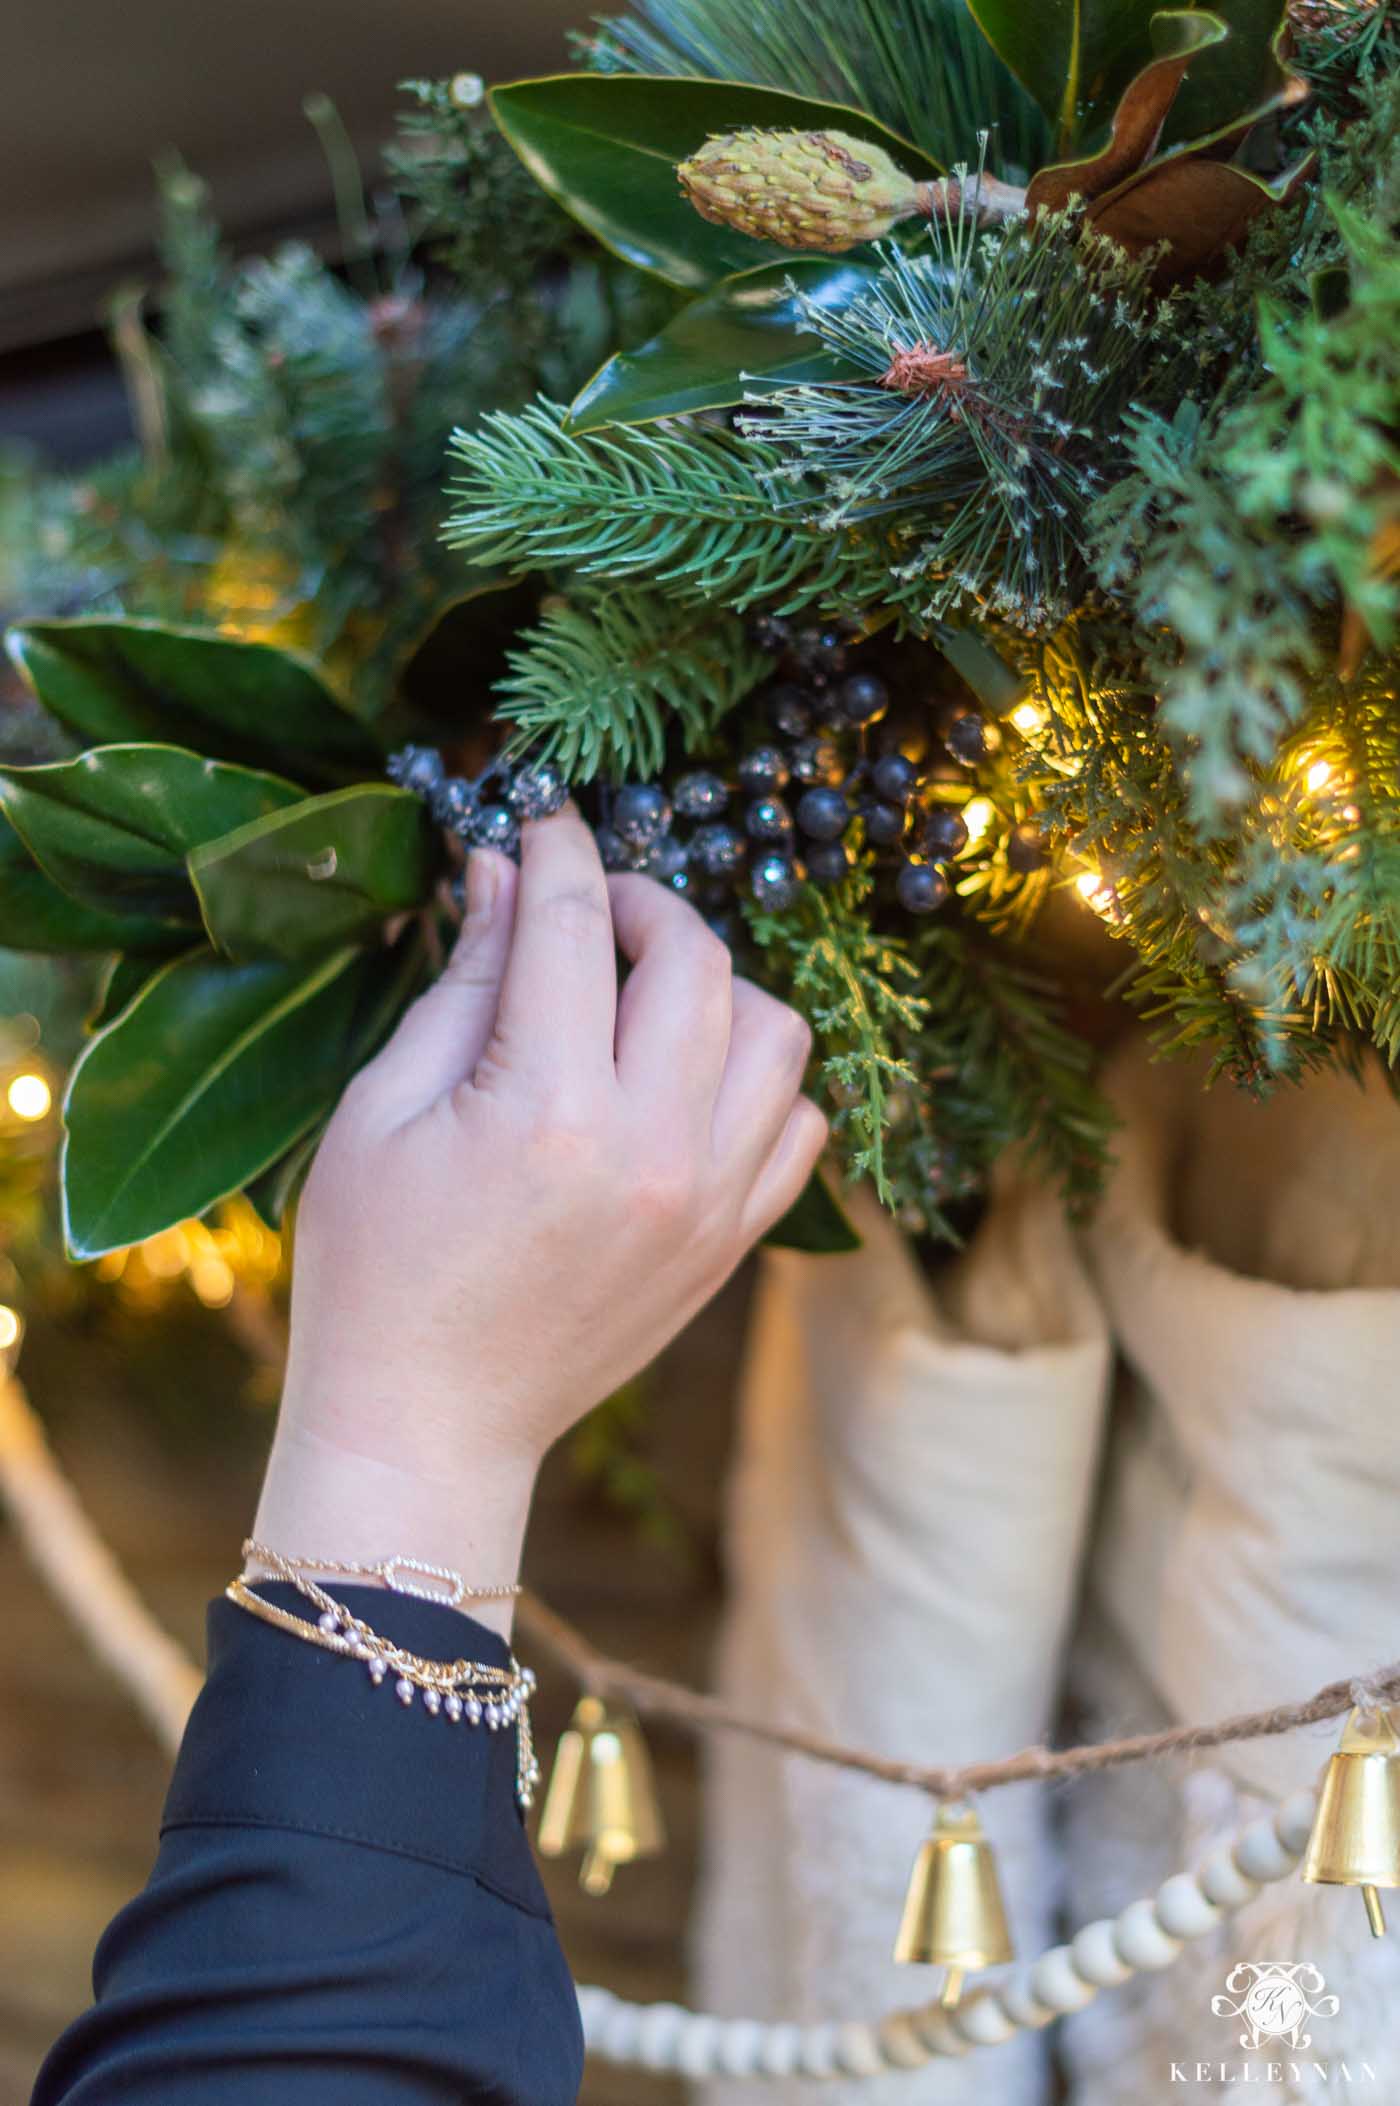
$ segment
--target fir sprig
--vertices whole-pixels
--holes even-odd
[[[464,550],[473,562],[515,568],[566,568],[599,580],[649,579],[690,604],[718,601],[740,610],[762,600],[789,612],[811,604],[856,605],[876,591],[884,571],[878,556],[858,537],[826,533],[788,518],[765,479],[778,466],[778,456],[760,443],[741,444],[723,432],[671,423],[587,437],[568,432],[564,408],[541,401],[516,416],[488,415],[474,431],[454,433],[451,448],[457,471],[449,487],[455,503],[444,534],[449,545]]]
[[[586,782],[601,773],[653,777],[661,772],[672,727],[691,751],[702,751],[719,720],[769,671],[769,661],[748,641],[742,622],[733,615],[677,603],[655,590],[635,587],[575,594],[546,608],[540,623],[521,637],[521,647],[509,655],[509,673],[497,684],[498,716],[515,728],[514,745],[557,763],[573,779]]]

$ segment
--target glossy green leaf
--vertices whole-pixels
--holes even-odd
[[[765,265],[729,278],[683,310],[666,328],[639,349],[612,357],[584,388],[569,409],[570,428],[582,432],[741,403],[745,398],[791,384],[849,379],[854,370],[825,349],[805,323],[796,291],[819,308],[842,309],[871,283],[873,270],[844,258],[793,257],[786,263]]]
[[[123,947],[159,952],[182,946],[189,939],[165,922],[142,917],[127,917],[84,906],[60,889],[42,869],[0,808],[0,947],[17,951],[99,953]]]
[[[86,1021],[88,1030],[93,1033],[104,1028],[121,1014],[159,968],[158,962],[148,957],[120,955],[112,960],[100,986],[95,1004]]]
[[[199,926],[199,910],[184,862],[191,848],[299,800],[296,786],[276,776],[205,759],[174,746],[135,744],[98,747],[73,760],[27,768],[0,768],[0,806],[47,875],[75,900],[98,910],[151,917],[193,929]]]
[[[213,632],[132,619],[89,617],[21,622],[6,637],[10,655],[47,710],[85,740],[98,743],[154,740],[182,745],[226,759],[274,767],[319,780],[382,768],[383,752],[369,731],[352,716],[309,659],[271,645],[228,638]]]
[[[943,626],[937,633],[938,648],[980,701],[996,714],[1006,714],[1024,692],[1026,683],[987,640],[975,630]]]
[[[72,1072],[65,1102],[63,1197],[67,1245],[74,1258],[89,1258],[149,1236],[229,1195],[281,1158],[322,1115],[351,1070],[358,1017],[388,968],[375,953],[340,952],[309,967],[270,962],[231,966],[202,949],[173,961],[156,974],[119,1017],[89,1043]]]
[[[675,168],[713,134],[750,126],[790,129],[834,128],[884,147],[901,168],[916,178],[942,173],[924,152],[856,109],[741,83],[628,75],[569,74],[514,83],[492,90],[490,101],[497,123],[537,181],[596,238],[627,261],[678,285],[700,288],[790,252],[704,220],[684,198]]]
[[[247,1185],[244,1195],[265,1225],[272,1230],[280,1230],[286,1215],[301,1191],[324,1136],[328,1121],[322,1121],[264,1173]]]
[[[512,577],[492,579],[439,604],[404,656],[396,682],[403,713],[400,721],[380,720],[387,737],[396,743],[401,725],[408,737],[424,719],[439,719],[459,739],[478,717],[483,722],[495,707],[491,689],[507,669],[509,654],[538,613],[541,590],[539,582]],[[442,735],[430,728],[426,735],[431,740]]]
[[[995,50],[1034,98],[1054,126],[1062,152],[1082,133],[1108,118],[1123,88],[1152,57],[1150,22],[1159,0],[1034,0],[968,0],[970,10]]]
[[[1278,44],[1286,22],[1286,0],[1210,0],[1209,14],[1218,19],[1228,34],[1218,45],[1194,59],[1167,118],[1160,145],[1163,150],[1205,139],[1249,116],[1263,115],[1287,95],[1289,78],[1278,56]]]
[[[763,1240],[767,1245],[815,1254],[839,1254],[861,1248],[862,1239],[829,1191],[819,1173],[814,1173],[800,1198],[782,1219],[771,1229]]]
[[[421,799],[388,784],[367,784],[303,801],[193,850],[188,867],[215,947],[236,958],[310,958],[336,946],[375,938],[388,916],[422,905],[431,889],[436,867],[435,833]]]

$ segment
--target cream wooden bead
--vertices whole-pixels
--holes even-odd
[[[1038,2030],[1053,2022],[1056,2012],[1041,2002],[1031,1987],[1029,1967],[1021,1967],[1000,1987],[997,1993],[1004,2009],[1017,2026],[1026,2030]]]
[[[1180,1953],[1182,1941],[1169,1934],[1157,1920],[1152,1899],[1144,1898],[1132,1903],[1120,1913],[1115,1926],[1115,1942],[1120,1955],[1136,1970],[1157,1971],[1170,1965]]]
[[[858,2077],[871,2077],[881,2074],[887,2066],[878,2044],[875,2031],[867,2022],[852,2020],[840,2024],[837,2031],[835,2060],[842,2074]]]
[[[775,2022],[766,2028],[759,2058],[759,2071],[763,2076],[776,2078],[794,2074],[800,2066],[803,2027],[794,2022]]]
[[[1112,1918],[1099,1918],[1082,1927],[1071,1941],[1071,1949],[1077,1970],[1097,1988],[1114,1988],[1131,1978],[1133,1969],[1118,1950],[1115,1940],[1116,1925]]]
[[[951,2013],[951,2030],[965,2043],[978,2046],[1000,2045],[1013,2037],[1017,2028],[1005,2009],[997,1992],[989,1991],[970,1995]]]
[[[1172,1876],[1158,1888],[1154,1902],[1154,1910],[1159,1922],[1168,1933],[1180,1941],[1205,1935],[1222,1921],[1223,1911],[1203,1894],[1197,1881],[1191,1874],[1181,1873]]]
[[[895,2069],[910,2070],[924,2067],[930,2059],[930,2051],[921,2038],[916,2025],[909,2013],[895,2013],[880,2023],[877,2037],[884,2064]]]
[[[1278,1879],[1294,1869],[1297,1854],[1287,1849],[1280,1840],[1272,1817],[1265,1817],[1250,1823],[1235,1840],[1232,1854],[1236,1865],[1247,1877],[1262,1883]]]
[[[715,2066],[714,2055],[722,2022],[712,2014],[692,2014],[690,2022],[677,2044],[675,2067],[683,2077],[698,2079],[711,2074]],[[780,2035],[797,2034],[800,2030],[794,2026],[782,2025],[772,2029]],[[785,2069],[774,2074],[788,2074]]]
[[[1219,1846],[1205,1859],[1194,1875],[1207,1898],[1226,1910],[1238,1909],[1259,1893],[1259,1883],[1245,1875],[1236,1864],[1230,1843]]]
[[[746,2018],[722,2020],[717,2043],[717,2068],[721,2074],[738,2077],[749,2073],[756,2065],[764,2027],[762,2021]]]
[[[825,2023],[804,2028],[799,2070],[804,2077],[828,2078],[836,2075],[836,2039],[838,2028],[835,2024]]]
[[[1048,1949],[1032,1966],[1029,1978],[1032,1991],[1038,2001],[1060,2014],[1079,2010],[1092,2001],[1097,1992],[1095,1986],[1084,1978],[1075,1968],[1070,1946],[1062,1944]]]
[[[1317,1813],[1318,1795],[1315,1789],[1306,1789],[1293,1794],[1274,1813],[1273,1824],[1281,1844],[1296,1857],[1301,1857],[1306,1850]]]
[[[954,2014],[950,2014],[938,2003],[931,2003],[910,2015],[930,2056],[960,2056],[968,2052],[969,2042],[954,2030]]]

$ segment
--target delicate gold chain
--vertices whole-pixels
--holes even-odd
[[[268,1624],[320,1648],[363,1663],[375,1688],[394,1675],[394,1693],[405,1706],[412,1705],[417,1691],[427,1712],[457,1725],[517,1728],[517,1795],[523,1808],[531,1805],[540,1773],[534,1750],[528,1701],[535,1686],[535,1674],[511,1656],[508,1668],[463,1658],[446,1661],[429,1660],[391,1642],[299,1569],[299,1563],[250,1541],[244,1545],[245,1559],[272,1566],[274,1575],[288,1580],[320,1612],[316,1622],[267,1601],[255,1592],[257,1577],[244,1570],[224,1591],[231,1602]],[[442,1569],[402,1558],[384,1561],[388,1570],[409,1569],[443,1577]],[[407,1585],[400,1590],[437,1602],[444,1598]]]
[[[250,1538],[244,1541],[241,1552],[245,1565],[254,1561],[269,1566],[281,1576],[294,1580],[297,1573],[322,1572],[346,1578],[378,1579],[390,1590],[456,1608],[465,1600],[509,1599],[522,1593],[520,1581],[479,1586],[469,1585],[460,1573],[450,1568],[399,1555],[373,1563],[358,1563],[329,1558],[308,1558],[279,1552]],[[402,1577],[405,1572],[441,1580],[450,1587],[449,1593],[418,1587]]]

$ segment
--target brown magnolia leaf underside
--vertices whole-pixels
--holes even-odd
[[[1165,241],[1169,246],[1153,275],[1158,288],[1199,275],[1222,262],[1227,250],[1237,247],[1260,212],[1289,203],[1315,167],[1314,153],[1270,181],[1256,176],[1234,164],[1200,155],[1169,156],[1150,165],[1089,208],[1092,225],[1134,255]]]
[[[1027,191],[1027,204],[1033,211],[1062,209],[1074,195],[1092,201],[1142,167],[1156,148],[1169,111],[1189,67],[1199,52],[1224,39],[1223,26],[1204,18],[1197,18],[1197,32],[1183,49],[1157,57],[1136,76],[1123,93],[1113,117],[1110,141],[1100,152],[1088,159],[1049,165],[1033,175]]]

